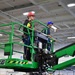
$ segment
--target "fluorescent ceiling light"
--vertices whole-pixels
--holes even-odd
[[[28,15],[28,12],[24,12],[26,13],[23,13],[23,15]]]
[[[3,36],[3,34],[0,34],[0,36]]]
[[[75,5],[75,3],[71,3],[66,6],[70,7],[74,7]]]
[[[75,39],[75,37],[67,37],[67,39]]]
[[[24,15],[28,15],[29,12],[25,12],[25,13],[22,14]],[[34,11],[30,11],[30,12],[35,13]]]

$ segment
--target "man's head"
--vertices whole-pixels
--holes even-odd
[[[49,21],[48,23],[47,21],[47,25],[50,29],[53,24],[53,22]]]
[[[34,20],[35,18],[35,14],[33,12],[29,12],[27,16],[29,20]]]

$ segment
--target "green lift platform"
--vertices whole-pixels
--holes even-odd
[[[17,71],[32,72],[39,72],[40,74],[41,75],[43,74],[41,72],[49,71],[53,71],[63,69],[67,67],[75,64],[75,58],[72,59],[67,61],[60,64],[58,64],[58,59],[63,56],[67,55],[74,56],[75,54],[75,43],[72,44],[61,49],[56,51],[56,52],[53,51],[54,47],[54,41],[55,40],[51,39],[51,44],[50,42],[51,46],[51,52],[50,54],[46,54],[43,50],[45,49],[41,48],[43,49],[40,49],[36,46],[34,44],[35,41],[34,40],[35,37],[42,38],[40,39],[44,41],[41,41],[42,43],[45,42],[47,43],[47,39],[48,37],[46,35],[42,35],[44,34],[40,31],[39,30],[38,34],[35,35],[34,32],[35,34],[34,25],[35,27],[35,23],[37,23],[45,27],[46,28],[48,27],[43,23],[37,20],[35,20],[31,22],[32,24],[32,29],[28,28],[24,25],[20,23],[14,22],[12,22],[8,24],[4,24],[0,25],[0,28],[3,27],[9,26],[11,27],[11,31],[8,31],[0,29],[0,34],[1,33],[5,34],[9,36],[8,41],[4,43],[1,42],[0,45],[0,49],[3,49],[4,51],[4,55],[9,57],[5,59],[1,59],[0,57],[0,68],[4,68],[13,69]],[[16,58],[11,57],[13,56],[13,52],[18,52],[16,53],[25,54],[19,51],[13,50],[14,43],[15,44],[17,44],[24,47],[24,46],[28,46],[26,47],[30,48],[31,56],[31,61],[26,60],[22,59],[19,59],[15,57]],[[22,37],[15,34],[15,28],[16,24],[18,27],[18,31],[24,33],[28,34],[30,36],[30,40],[31,45],[26,45],[22,43],[16,41],[15,43],[13,36],[14,37],[18,37],[16,38],[22,39]],[[23,27],[27,28],[28,33],[27,31],[27,33],[22,30]],[[44,37],[45,36],[45,38],[38,37],[41,35]],[[29,30],[33,31],[31,33],[31,37],[30,35],[30,31]]]

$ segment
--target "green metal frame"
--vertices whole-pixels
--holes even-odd
[[[34,46],[34,36],[35,38],[34,31],[34,26],[36,22],[40,24],[41,25],[45,26],[47,29],[47,26],[43,23],[37,20],[35,20],[31,22],[32,24],[32,29],[30,28],[28,28],[24,25],[20,23],[12,22],[8,24],[4,24],[0,25],[0,27],[9,26],[11,26],[11,30],[12,31],[8,32],[4,30],[0,30],[0,32],[5,34],[8,35],[9,35],[9,40],[8,41],[4,43],[0,43],[0,49],[2,49],[6,52],[9,52],[8,58],[6,59],[0,59],[0,68],[6,68],[17,69],[24,68],[21,70],[26,69],[32,69],[33,70],[34,68],[34,70],[39,68],[39,64],[38,66],[39,63],[35,62],[34,59],[34,54],[36,54],[35,49],[36,48],[38,47]],[[26,47],[30,48],[31,54],[31,61],[18,59],[16,58],[12,58],[13,51],[14,52],[15,52],[23,54],[24,53],[16,50],[13,50],[13,45],[16,44],[17,44],[21,46],[28,46]],[[14,36],[19,38],[22,39],[22,37],[20,36],[15,35],[14,33],[14,29],[16,24],[19,26],[18,30],[23,33],[29,34],[30,34],[29,30],[32,30],[32,32],[30,38],[31,45],[30,46],[23,44],[19,42],[15,42],[13,39]],[[71,56],[75,55],[75,44],[70,45],[55,52],[53,52],[54,41],[55,40],[51,39],[52,40],[51,45],[52,43],[52,47],[51,52],[58,58],[59,58],[65,55],[70,55]],[[61,63],[62,64],[58,64],[54,66],[50,67],[46,70],[51,71],[62,69],[72,65],[75,64],[75,58],[71,59],[71,60]],[[27,28],[27,31],[29,32],[25,33],[27,32],[22,32],[24,31],[20,29],[23,27]],[[31,70],[29,70],[27,70],[29,71]]]
[[[0,59],[0,68],[1,68],[13,69],[17,71],[22,71],[27,72],[34,71],[38,69],[38,64],[39,63],[26,60],[23,60],[15,58],[11,58],[13,59]]]
[[[54,55],[58,58],[59,58],[66,55],[73,56],[75,55],[75,43],[72,44],[58,50],[55,52],[54,51]],[[75,65],[75,58],[71,59],[62,63],[55,65],[51,68],[48,68],[48,71],[61,70],[65,68],[70,66]]]
[[[4,43],[0,43],[0,49],[1,49],[5,50],[3,51],[9,53],[8,58],[6,59],[0,59],[0,67],[3,68],[11,68],[15,69],[17,67],[18,68],[22,68],[20,67],[28,69],[27,68],[33,69],[37,69],[38,67],[38,63],[34,61],[34,54],[36,54],[35,49],[36,48],[38,47],[34,46],[34,36],[35,38],[34,33],[34,26],[35,22],[39,23],[41,25],[45,26],[47,29],[47,26],[43,23],[37,20],[35,20],[31,22],[32,24],[32,29],[30,28],[28,28],[24,25],[20,23],[14,22],[12,22],[8,24],[1,24],[0,27],[12,26],[11,27],[11,31],[10,32],[3,30],[0,29],[0,32],[5,34],[10,36],[9,37],[8,39],[10,39],[8,41]],[[13,50],[13,45],[16,44],[23,46],[28,46],[26,47],[30,48],[31,54],[31,62],[30,62],[27,60],[23,60],[17,59],[15,56],[15,60],[13,57],[12,59],[13,52],[15,52],[23,54],[25,53],[15,50]],[[14,32],[15,25],[18,25],[19,28],[18,29],[20,32],[28,34],[30,36],[30,40],[31,44],[30,46],[25,44],[23,44],[19,42],[15,42],[13,39],[14,36],[19,38],[22,39],[22,37],[20,36],[15,35]],[[29,32],[25,32],[20,28],[24,27],[28,29],[26,30]],[[32,64],[20,64],[21,62],[24,63],[28,62]],[[32,30],[31,37],[30,34],[29,29],[30,30]],[[7,62],[9,61],[12,63]],[[4,61],[4,63],[1,62]],[[4,49],[3,47],[4,45]],[[16,63],[17,62],[19,63]]]

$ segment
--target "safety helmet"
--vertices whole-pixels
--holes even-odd
[[[52,24],[53,26],[53,22],[52,21],[48,21],[50,22],[47,22],[47,26],[48,25]]]
[[[32,12],[29,12],[27,16],[27,17],[34,16],[36,15]]]

